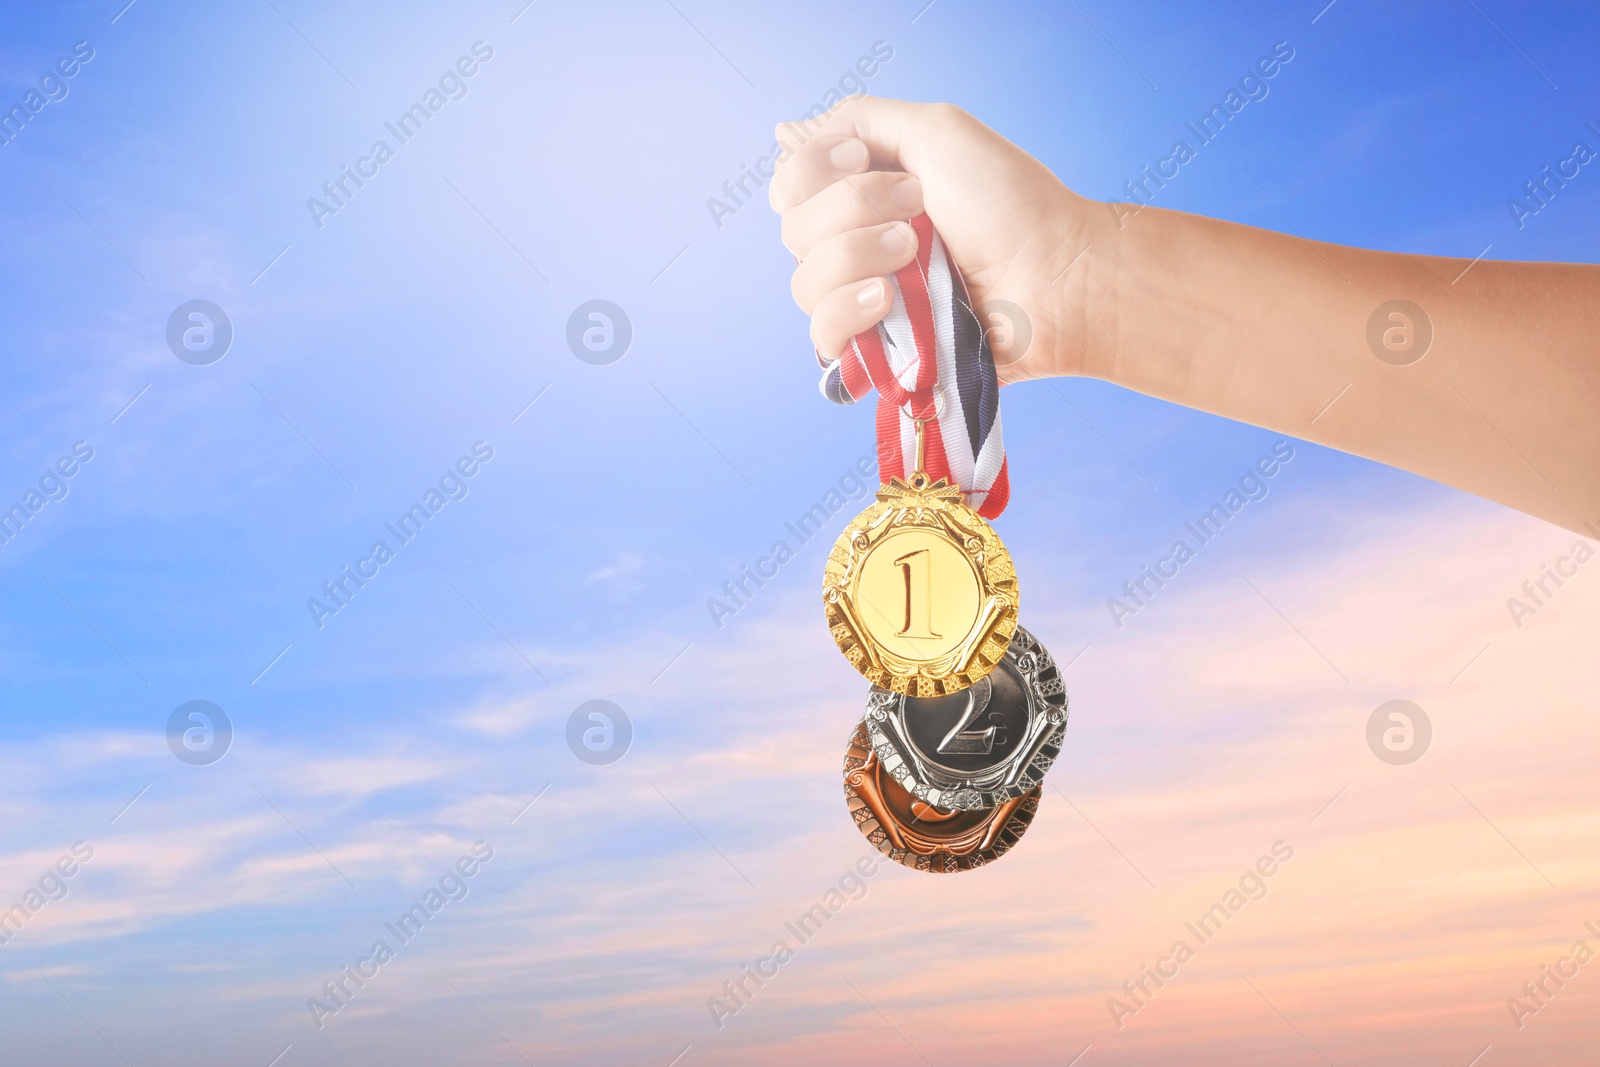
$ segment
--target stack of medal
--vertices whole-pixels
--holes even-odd
[[[998,384],[988,339],[959,274],[926,216],[911,220],[918,237],[918,257],[894,276],[895,305],[881,325],[856,337],[840,360],[826,365],[821,390],[836,403],[853,403],[875,388],[881,488],[875,502],[848,524],[829,555],[822,596],[831,633],[845,658],[873,684],[844,761],[845,794],[855,824],[879,851],[908,867],[935,873],[969,870],[992,861],[1016,843],[1037,811],[1043,778],[1061,747],[1067,719],[1066,693],[1054,660],[1018,623],[1018,585],[1010,556],[989,523],[1005,506],[1010,494],[998,410]]]

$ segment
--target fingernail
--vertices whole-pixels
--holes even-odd
[[[881,302],[883,295],[883,283],[881,279],[874,279],[864,284],[858,291],[856,297],[858,304],[864,307],[871,307]]]
[[[904,212],[910,212],[918,210],[921,205],[921,197],[920,186],[916,179],[909,176],[898,181],[891,187],[890,194],[891,200],[895,207]]]
[[[883,231],[880,236],[881,247],[890,254],[901,254],[913,247],[914,237],[914,232],[908,224],[901,222],[892,224],[889,228]]]
[[[855,139],[848,139],[836,144],[829,152],[829,159],[833,166],[841,171],[853,173],[864,168],[868,161],[868,151],[864,143]]]

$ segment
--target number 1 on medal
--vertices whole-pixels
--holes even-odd
[[[905,604],[904,625],[897,635],[915,639],[937,639],[943,636],[931,630],[931,595],[930,550],[923,548],[895,559],[895,565],[903,571],[905,592]],[[917,629],[912,626],[919,616],[921,624]],[[920,561],[920,565],[913,568],[913,561]],[[922,611],[915,611],[919,601]],[[921,590],[921,596],[916,595],[917,590]]]

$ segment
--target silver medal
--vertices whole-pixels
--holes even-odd
[[[1060,673],[1051,656],[1025,629],[1018,627],[1000,664],[991,673],[961,692],[937,697],[910,697],[874,687],[868,697],[865,721],[871,745],[887,773],[918,800],[944,811],[986,810],[1026,794],[1038,786],[1061,748],[1068,714],[1067,700]]]

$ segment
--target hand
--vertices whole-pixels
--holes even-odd
[[[915,258],[915,236],[905,221],[926,211],[967,282],[976,308],[996,299],[1017,304],[1028,318],[1032,336],[1025,350],[1016,352],[1010,328],[991,332],[1001,382],[1083,372],[1089,346],[1088,275],[1096,257],[1077,258],[1098,241],[1104,249],[1116,227],[1104,206],[1073,194],[1042,164],[958,108],[855,96],[838,105],[801,145],[804,129],[793,123],[776,127],[777,140],[790,148],[769,186],[769,201],[782,217],[782,240],[800,261],[791,280],[794,300],[812,318],[811,337],[820,356],[836,359],[853,336],[879,323],[890,309],[889,276]]]
[[[915,236],[904,221],[926,211],[965,277],[977,310],[1002,299],[1020,307],[1030,322],[1032,342],[1020,353],[986,320],[1002,383],[1055,375],[1084,375],[1246,423],[1270,428],[1410,470],[1600,538],[1600,364],[1593,339],[1600,333],[1600,268],[1590,265],[1451,260],[1356,249],[1159,208],[1107,206],[1072,194],[1039,162],[955,107],[856,97],[843,102],[818,123],[777,127],[778,140],[789,148],[768,189],[787,246],[800,260],[791,285],[820,355],[836,358],[855,335],[881,321],[891,306],[887,277],[913,260]],[[1375,313],[1398,299],[1438,327],[1431,345],[1403,364],[1386,359],[1366,336]]]

